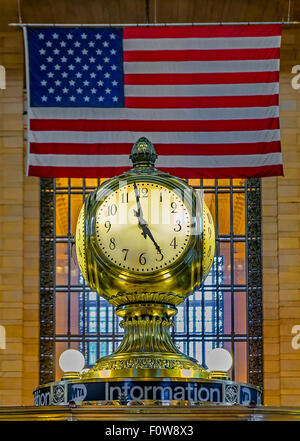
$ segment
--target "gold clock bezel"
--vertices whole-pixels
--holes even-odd
[[[97,190],[95,194],[89,196],[91,200],[87,203],[93,206],[92,210],[86,210],[89,218],[87,223],[90,227],[90,232],[89,236],[90,242],[90,248],[85,252],[93,253],[99,264],[104,266],[106,270],[110,272],[112,276],[118,277],[128,282],[132,283],[152,280],[154,284],[171,277],[176,272],[177,274],[184,270],[194,258],[194,254],[197,241],[202,240],[202,235],[203,231],[199,231],[201,226],[196,215],[196,201],[197,195],[193,188],[180,180],[167,175],[167,178],[158,174],[156,175],[149,175],[143,176],[139,175],[126,177],[126,184],[145,182],[150,183],[158,184],[176,192],[180,191],[185,196],[183,201],[187,208],[191,216],[191,230],[197,234],[191,234],[185,249],[178,259],[168,265],[164,268],[149,272],[144,273],[127,270],[115,264],[109,260],[99,245],[96,235],[96,214],[100,206],[110,194],[119,188],[122,175],[116,179],[112,178],[111,180],[105,182],[105,185]],[[186,193],[187,188],[191,189],[190,195]],[[93,211],[93,215],[88,215]]]

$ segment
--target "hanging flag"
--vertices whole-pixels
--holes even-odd
[[[283,175],[279,122],[279,76],[281,25],[221,25],[217,26],[171,26],[108,28],[30,27],[25,30],[26,61],[28,100],[28,140],[27,173],[32,176],[49,177],[110,177],[132,168],[129,157],[133,144],[142,136],[147,137],[154,145],[159,156],[156,165],[160,170],[186,178],[239,178]]]

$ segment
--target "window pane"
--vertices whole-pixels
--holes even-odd
[[[235,376],[234,374],[235,381],[248,383],[247,382],[247,346],[246,342],[237,342],[234,346],[234,370]]]
[[[244,187],[245,185],[245,180],[240,178],[235,178],[237,179],[232,179],[232,185],[235,187]]]
[[[206,187],[214,187],[215,185],[215,179],[203,179],[203,186]]]
[[[246,334],[247,330],[247,320],[246,316],[247,312],[246,293],[247,292],[236,292],[234,295],[234,330],[236,334]]]
[[[223,295],[224,300],[223,301],[224,316],[223,329],[223,333],[226,334],[231,334],[232,330],[232,303],[231,299],[232,297],[231,292],[224,292]]]
[[[79,178],[73,178],[71,179],[70,180],[70,184],[72,188],[76,187],[81,189],[83,185],[83,179]]]
[[[98,185],[98,179],[94,178],[86,178],[85,181],[85,185],[86,189],[87,187],[96,188]]]
[[[80,315],[80,295],[82,295],[82,293],[72,292],[70,294],[70,313],[71,311],[70,318],[71,321],[70,326],[70,330],[71,334],[75,334],[76,335],[81,334],[80,325],[79,327]]]
[[[56,334],[67,334],[68,330],[68,297],[67,293],[63,292],[56,292],[56,318],[55,322],[56,326]]]
[[[57,178],[56,181],[56,187],[68,187],[68,178]]]
[[[67,285],[68,283],[68,248],[69,244],[67,243],[59,243],[57,244],[56,245],[56,284],[59,285]]]
[[[236,235],[245,235],[245,197],[244,193],[233,193],[232,198],[233,196],[233,234]]]
[[[222,235],[229,235],[230,233],[230,194],[228,193],[219,193],[218,196],[218,220],[219,234]]]
[[[238,242],[234,243],[234,283],[238,285],[245,284],[246,282],[246,277],[245,256],[245,243],[243,242]]]
[[[230,179],[218,179],[218,184],[219,188],[221,186],[230,186]]]
[[[78,265],[76,253],[75,244],[71,244],[71,253],[70,257],[71,273],[71,284],[76,286],[77,285],[81,285],[81,273]]]
[[[68,234],[68,198],[66,194],[57,194],[56,199],[56,235],[59,236],[67,236]]]
[[[192,186],[200,186],[200,179],[188,179],[188,184]]]
[[[222,258],[223,264],[222,268],[223,274],[223,282],[226,286],[231,284],[231,244],[227,242],[221,242],[220,245],[220,257]]]

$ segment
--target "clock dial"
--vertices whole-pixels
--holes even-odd
[[[99,207],[96,213],[96,234],[98,243],[102,251],[109,260],[119,267],[137,273],[151,273],[167,267],[181,257],[188,245],[191,236],[192,220],[190,211],[181,198],[176,192],[161,185],[148,182],[139,182],[122,186],[107,197]]]

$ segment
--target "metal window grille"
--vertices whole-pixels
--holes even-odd
[[[241,378],[251,383],[262,387],[263,376],[262,331],[262,274],[261,251],[261,192],[259,179],[237,180],[204,180],[190,181],[194,186],[203,190],[205,198],[209,200],[215,221],[216,237],[216,251],[213,267],[202,288],[178,307],[173,334],[174,341],[182,351],[196,358],[205,366],[205,355],[208,349],[220,346],[229,349],[235,361],[230,377],[239,382]],[[122,330],[119,326],[119,319],[114,313],[114,308],[88,288],[76,266],[73,245],[74,225],[73,199],[82,204],[87,194],[100,184],[100,180],[80,179],[70,179],[58,180],[41,178],[40,207],[41,216],[40,225],[40,384],[54,381],[57,369],[57,359],[60,352],[69,347],[77,348],[84,353],[87,365],[92,366],[98,358],[112,352],[118,345],[122,338]],[[58,231],[56,214],[59,210],[65,221],[65,231]],[[242,220],[241,229],[236,226],[236,219]],[[244,259],[240,261],[236,260],[235,255],[243,255]],[[224,222],[224,201],[225,201],[227,217]],[[59,258],[64,255],[64,263],[62,268]],[[63,325],[58,326],[63,320]]]

